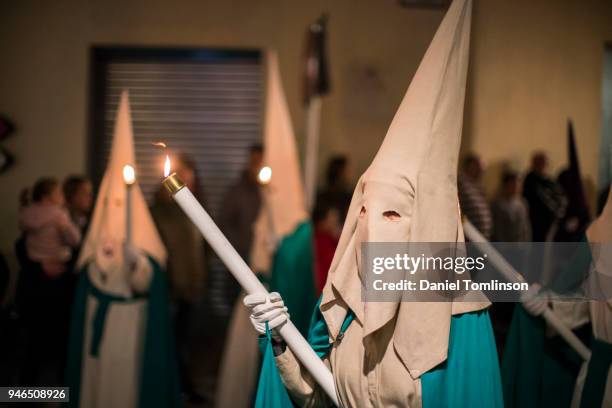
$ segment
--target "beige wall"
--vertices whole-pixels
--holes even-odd
[[[24,0],[0,5],[0,111],[14,119],[20,130],[6,145],[20,160],[12,172],[0,176],[0,249],[7,250],[16,236],[17,195],[21,188],[28,186],[40,175],[63,177],[68,173],[85,171],[86,161],[88,90],[88,49],[93,45],[274,47],[278,50],[283,78],[295,126],[301,136],[304,117],[300,103],[300,58],[305,26],[324,10],[329,11],[333,93],[324,100],[322,123],[322,160],[334,152],[348,153],[353,158],[355,175],[368,166],[444,12],[433,10],[400,8],[395,0],[214,0],[163,1],[159,0],[38,1]],[[508,157],[523,166],[525,153],[539,147],[550,151],[555,166],[562,165],[565,156],[564,139],[566,117],[574,117],[585,175],[594,180],[600,124],[600,91],[604,40],[612,40],[612,5],[609,1],[549,0],[480,0],[475,2],[473,49],[464,148],[479,151],[491,164]]]
[[[597,173],[600,130],[604,45],[607,40],[612,40],[612,1],[552,0],[491,1],[480,0],[475,11],[475,23],[472,40],[472,59],[464,144],[483,154],[492,170],[499,170],[502,161],[509,161],[521,170],[528,166],[529,157],[526,153],[536,149],[544,150],[550,153],[552,170],[556,171],[567,163],[566,130],[568,117],[573,119],[582,171],[588,185],[594,185]],[[497,183],[498,171],[488,171],[487,182],[490,192]]]

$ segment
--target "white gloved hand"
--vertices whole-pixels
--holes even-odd
[[[276,292],[268,294],[262,293],[258,293],[247,295],[242,302],[251,310],[250,319],[252,324],[257,332],[261,335],[266,335],[266,321],[276,341],[280,339],[277,328],[278,329],[288,321],[289,315],[280,294]]]
[[[133,272],[136,268],[140,257],[140,254],[137,248],[130,244],[124,241],[123,246],[123,255],[125,264],[127,265],[129,270]]]
[[[526,311],[530,314],[534,316],[539,316],[543,314],[548,307],[549,297],[546,291],[541,291],[541,285],[535,283],[529,286],[529,290],[525,293],[521,295],[521,301]]]

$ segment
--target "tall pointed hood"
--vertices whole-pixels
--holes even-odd
[[[580,170],[575,138],[574,128],[571,119],[568,119],[568,126],[567,130],[568,142],[568,160],[569,164],[568,168],[574,176],[580,176]],[[582,190],[582,184],[579,188]]]
[[[567,200],[567,204],[564,216],[560,221],[559,227],[555,237],[555,241],[571,242],[572,241],[579,241],[582,237],[587,226],[591,219],[590,211],[583,184],[580,169],[573,125],[572,121],[568,119],[568,131],[567,135],[568,147],[568,167],[561,172],[558,177],[558,182],[563,189]]]
[[[272,168],[272,177],[270,182],[262,188],[262,207],[255,225],[255,235],[251,258],[253,269],[265,271],[269,269],[270,259],[276,242],[295,230],[297,226],[308,218],[304,200],[304,194],[294,133],[284,92],[276,52],[270,51],[267,54],[267,74],[266,105],[263,141],[263,164]]]
[[[321,309],[332,337],[337,335],[349,307],[364,328],[365,337],[387,324],[395,324],[393,340],[395,349],[412,376],[416,378],[444,360],[447,354],[451,315],[483,308],[488,304],[484,298],[482,303],[363,302],[359,263],[361,242],[463,242],[463,236],[458,203],[457,184],[457,165],[461,136],[468,61],[471,14],[471,0],[454,0],[435,35],[388,130],[385,138],[371,165],[361,177],[355,190],[338,247],[335,254],[323,294]]]
[[[587,237],[590,242],[604,242],[608,243],[612,242],[612,182],[611,182],[607,192],[607,198],[599,215],[588,228],[586,232]],[[608,180],[612,180],[612,141],[607,148],[610,153],[608,157],[609,161],[609,171]],[[612,258],[612,254],[608,254],[608,259]],[[609,266],[612,267],[612,260],[610,260]]]
[[[612,185],[608,192],[607,200],[601,213],[593,223],[587,228],[587,237],[590,242],[611,243],[612,241]]]
[[[612,251],[610,251],[610,246],[612,242],[612,182],[607,192],[607,198],[599,215],[589,226],[586,231],[586,236],[591,245],[594,266],[597,273],[593,275],[595,277],[590,284],[595,286],[590,289],[597,293],[609,294],[610,286],[610,282],[612,278]],[[609,307],[609,300],[606,306],[606,302],[595,302],[591,303],[591,311],[592,315],[600,315],[601,309]],[[598,318],[594,316],[593,323],[595,329],[601,322],[602,317]],[[612,180],[612,154],[610,157],[610,180]],[[609,322],[603,313],[603,318],[609,325]],[[612,150],[612,144],[608,147]]]
[[[111,151],[107,167],[100,186],[90,226],[81,251],[78,262],[79,267],[95,259],[100,265],[100,253],[103,246],[107,245],[113,248],[120,248],[126,237],[126,187],[123,177],[123,167],[128,164],[136,168],[135,161],[131,118],[128,92],[123,90],[116,117]],[[147,205],[139,185],[135,183],[132,187],[132,214],[131,218],[132,228],[132,245],[156,259],[161,265],[165,264],[167,254],[165,248],[154,224]]]

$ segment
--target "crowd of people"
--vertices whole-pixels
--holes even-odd
[[[530,168],[522,182],[518,172],[508,169],[503,171],[495,197],[491,201],[486,197],[482,181],[484,170],[483,161],[476,154],[469,154],[464,158],[458,182],[461,208],[464,215],[487,239],[499,242],[517,242],[526,241],[543,242],[549,240],[548,234],[553,223],[563,217],[568,196],[561,183],[553,179],[548,173],[548,160],[545,153],[538,152],[533,155]]]
[[[468,154],[464,159],[458,181],[461,208],[464,215],[486,238],[494,242],[576,242],[582,238],[590,220],[589,211],[581,181],[576,157],[570,155],[570,162],[568,167],[562,170],[556,178],[549,174],[549,161],[545,152],[537,151],[532,154],[530,167],[521,182],[520,173],[506,168],[502,173],[497,192],[492,200],[487,199],[482,181],[485,168],[480,157],[474,154]],[[511,324],[515,305],[512,303],[498,302],[490,306],[491,318],[497,345],[498,353],[502,356]],[[570,142],[573,147],[573,137]]]
[[[87,177],[74,175],[66,178],[62,184],[54,178],[44,177],[35,182],[32,188],[24,189],[19,198],[19,218],[20,234],[15,244],[19,268],[16,289],[8,306],[2,310],[2,328],[12,336],[2,336],[3,350],[17,349],[17,354],[2,353],[0,375],[3,384],[42,385],[64,385],[71,319],[71,309],[79,274],[76,265],[80,249],[87,231],[94,201],[94,187]],[[162,187],[153,197],[150,207],[151,214],[168,253],[166,269],[178,363],[183,394],[186,401],[197,404],[205,402],[206,398],[198,391],[193,379],[194,365],[191,338],[198,305],[205,295],[209,269],[210,255],[202,236]],[[261,200],[257,175],[262,162],[263,147],[258,143],[249,149],[247,164],[236,183],[228,188],[220,216],[219,223],[232,243],[247,261],[253,234],[252,228],[260,208]],[[173,157],[173,169],[201,202],[205,202],[202,185],[197,176],[196,164],[187,154]],[[8,296],[11,274],[3,256],[0,260],[0,293]],[[231,287],[225,288],[226,296],[236,298],[240,292],[237,283],[233,281]]]
[[[30,188],[24,189],[20,197],[20,236],[14,245],[19,265],[18,281],[12,304],[3,314],[3,329],[12,325],[11,336],[3,336],[3,341],[17,348],[21,358],[7,358],[7,364],[3,364],[0,377],[3,384],[21,384],[31,386],[61,385],[65,383],[65,373],[71,317],[71,308],[79,273],[75,265],[88,227],[94,201],[93,183],[85,176],[68,176],[62,184],[54,178],[42,177]],[[172,303],[178,360],[186,398],[199,402],[203,398],[195,391],[190,372],[189,338],[194,306],[203,294],[207,271],[204,240],[193,225],[171,199],[165,190],[161,190],[154,196],[151,213],[169,253],[167,271]],[[175,170],[193,191],[199,196],[195,163],[187,156],[175,157]],[[2,262],[2,293],[8,292],[10,274],[3,257]]]

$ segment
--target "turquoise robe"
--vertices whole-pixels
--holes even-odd
[[[580,408],[601,407],[605,393],[609,370],[612,363],[612,344],[595,339],[592,342],[592,355],[588,365],[588,370],[582,392],[580,403]]]
[[[274,255],[271,276],[269,283],[271,291],[279,292],[291,314],[291,320],[303,335],[307,335],[313,307],[316,302],[314,282],[313,247],[313,240],[312,225],[308,221],[297,226],[294,232],[284,237],[276,250]]]
[[[488,312],[484,310],[452,316],[447,360],[421,376],[422,394],[422,407],[427,408],[440,408],[444,407],[467,408],[483,407],[492,408],[503,407],[501,380],[495,342]],[[284,387],[275,363],[269,332],[267,337],[260,337],[260,347],[264,355],[255,408],[270,408],[291,407],[295,405]],[[329,336],[325,322],[319,308],[320,300],[316,305],[311,322],[308,341],[319,357],[323,358],[330,350]],[[345,331],[355,318],[350,312],[342,325],[341,334]]]
[[[563,339],[558,337],[547,339],[545,335],[545,322],[543,318],[529,315],[520,304],[515,309],[502,360],[502,373],[505,407],[525,408],[550,407],[561,408],[570,406],[574,391],[574,387],[582,362],[581,358]]]
[[[502,359],[501,366],[505,406],[509,408],[552,407],[559,408],[570,407],[574,392],[574,386],[583,361],[573,348],[562,338],[558,336],[546,338],[546,322],[543,317],[531,315],[518,303],[515,308]],[[581,244],[576,244],[576,251],[567,255],[571,258],[564,261],[553,270],[556,274],[549,286],[555,293],[570,293],[581,288],[593,259],[585,235]],[[583,326],[574,330],[579,335],[588,332],[580,338],[589,346],[590,339],[590,326]]]

